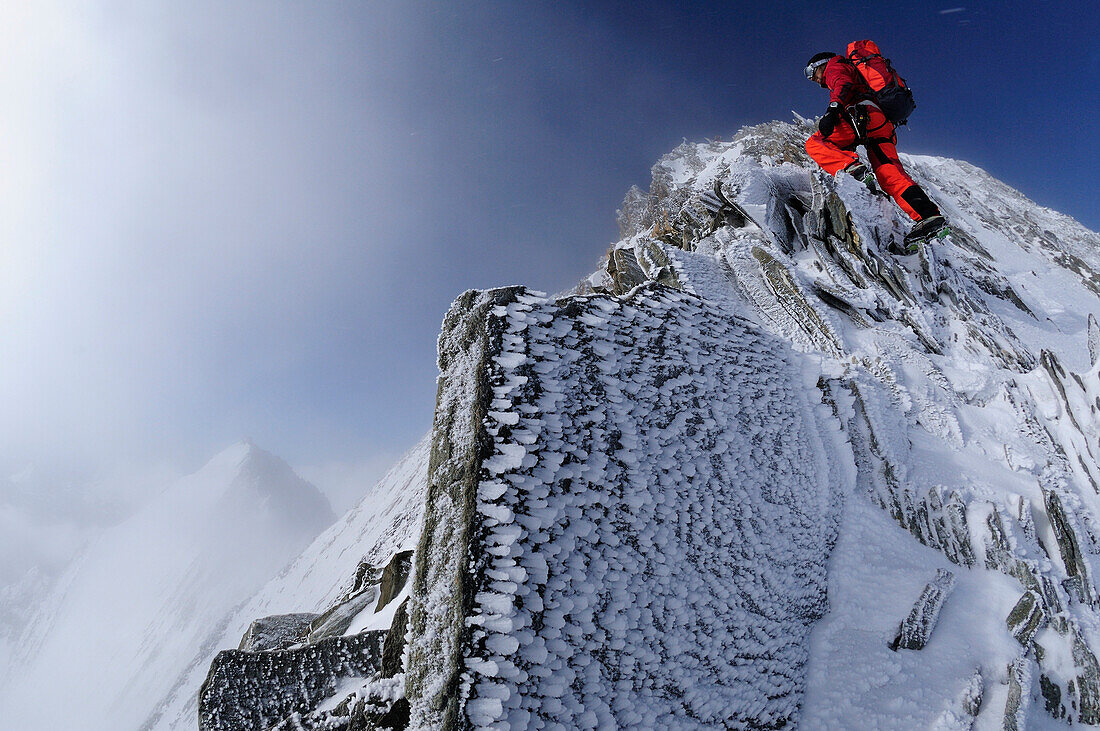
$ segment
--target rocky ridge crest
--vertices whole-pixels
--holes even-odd
[[[618,215],[622,233],[597,272],[564,297],[551,298],[519,288],[467,293],[455,300],[440,337],[440,381],[427,482],[424,519],[404,603],[386,630],[334,631],[365,658],[351,670],[320,670],[331,704],[262,672],[248,683],[256,698],[279,697],[278,713],[262,720],[272,728],[635,726],[829,727],[859,719],[878,727],[1021,728],[1030,721],[1100,724],[1096,510],[1100,510],[1100,326],[1100,237],[1055,212],[1040,208],[971,165],[937,158],[906,156],[905,164],[952,221],[951,237],[910,257],[896,253],[907,224],[895,207],[849,178],[824,176],[804,155],[805,121],[747,127],[730,142],[685,143],[655,165],[650,191],[630,190]],[[202,729],[237,729],[219,709],[229,694],[212,669],[199,719]],[[316,654],[321,646],[303,630],[289,647],[250,651]],[[354,599],[381,565],[358,572],[334,609]],[[981,633],[983,647],[971,647],[967,633]]]

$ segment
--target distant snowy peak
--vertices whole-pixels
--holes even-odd
[[[280,521],[314,535],[332,523],[336,517],[326,497],[313,485],[299,476],[285,461],[247,440],[242,440],[219,453],[194,474],[184,478],[160,497],[167,507],[183,502],[222,503],[214,512],[232,515],[245,506],[261,509],[269,520]]]
[[[205,647],[203,659],[195,663],[163,704],[159,722],[149,727],[158,731],[193,731],[198,713],[198,692],[218,651],[237,647],[256,619],[316,615],[358,599],[354,588],[369,572],[366,567],[383,567],[390,564],[394,556],[414,548],[419,537],[431,448],[429,436],[414,447],[375,485],[366,489],[359,503],[314,540],[312,544],[249,600],[236,609],[219,630],[220,638]],[[373,621],[392,613],[403,601],[403,597],[376,615],[373,604],[364,610],[362,619]],[[357,631],[363,628],[362,621],[349,626]],[[241,699],[246,707],[251,701]]]
[[[246,441],[222,451],[196,473],[175,481],[126,520],[105,531],[67,571],[19,642],[7,687],[0,688],[0,715],[11,728],[39,728],[36,719],[59,687],[67,688],[66,702],[51,715],[51,728],[115,729],[152,727],[161,716],[163,700],[177,687],[189,668],[208,652],[234,608],[257,591],[333,521],[332,510],[324,496],[277,457]]]
[[[243,450],[236,467],[236,475],[230,484],[233,490],[251,491],[260,496],[272,512],[287,517],[312,529],[319,530],[331,524],[336,517],[326,497],[313,485],[296,474],[285,461],[246,440],[226,452],[239,452]]]

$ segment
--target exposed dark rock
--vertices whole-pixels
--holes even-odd
[[[1044,488],[1043,495],[1051,527],[1067,572],[1071,580],[1070,586],[1072,594],[1080,601],[1091,604],[1096,602],[1092,589],[1091,578],[1081,548],[1081,544],[1070,518],[1067,514],[1058,495],[1052,490]]]
[[[306,641],[313,642],[326,637],[332,637],[344,634],[356,616],[374,604],[374,612],[379,611],[403,590],[408,579],[412,563],[413,551],[403,551],[396,553],[382,570],[363,561],[358,566],[352,588],[338,599],[335,604],[312,621]]]
[[[361,593],[370,587],[379,583],[380,577],[380,573],[378,567],[365,560],[361,560],[357,566],[356,573],[352,585],[334,604],[334,606],[345,602],[349,599]]]
[[[1018,580],[1028,590],[1036,593],[1042,598],[1046,616],[1053,616],[1062,611],[1063,601],[1050,578],[1042,574],[1035,561],[1018,557],[1014,544],[1009,538],[1005,525],[1006,518],[999,509],[994,507],[990,511],[985,524],[987,530],[985,544],[986,568],[998,570]]]
[[[1049,625],[1054,631],[1037,634],[1032,643],[1041,673],[1039,681],[1040,689],[1047,711],[1056,718],[1064,718],[1072,723],[1100,724],[1100,663],[1086,643],[1080,629],[1074,620],[1063,614],[1050,617]],[[1048,665],[1047,658],[1052,654],[1062,657],[1072,656],[1071,675],[1065,676],[1067,666],[1058,664]]]
[[[1066,709],[1062,701],[1062,689],[1058,684],[1054,682],[1045,674],[1041,674],[1039,679],[1040,685],[1040,692],[1044,699],[1044,706],[1049,715],[1056,719],[1061,719],[1066,717]]]
[[[369,678],[381,669],[383,631],[370,631],[351,636],[328,638],[298,649],[266,652],[224,651],[217,655],[199,692],[199,731],[253,731],[270,727],[291,714],[310,711],[320,701],[334,693],[340,680],[354,677]]]
[[[385,639],[382,658],[381,673],[383,678],[393,677],[402,671],[402,656],[405,646],[405,637],[407,632],[408,618],[407,609],[409,600],[405,600],[398,608]]]
[[[310,625],[319,615],[315,613],[295,613],[291,614],[276,615],[254,620],[240,642],[238,650],[253,652],[283,649],[304,641],[309,632]]]
[[[364,731],[371,731],[375,729],[392,729],[396,731],[401,731],[409,726],[410,718],[410,706],[406,698],[400,698],[392,705],[388,711],[375,721],[371,722],[364,720],[364,724],[360,728]],[[348,730],[353,731],[353,727]]]
[[[953,590],[956,580],[954,574],[943,569],[937,569],[937,577],[927,584],[907,617],[903,620],[895,637],[889,647],[895,651],[900,649],[915,650],[922,650],[929,640],[944,602]]]
[[[1088,314],[1088,331],[1087,340],[1091,363],[1094,367],[1100,360],[1100,323],[1092,312]]]
[[[1071,693],[1075,693],[1077,697],[1071,701],[1077,711],[1077,716],[1083,724],[1100,724],[1100,664],[1092,651],[1088,646],[1078,630],[1074,628],[1072,636],[1072,655],[1074,663],[1079,673],[1075,681],[1071,681],[1067,687]]]
[[[676,289],[682,288],[670,259],[656,242],[649,241],[640,243],[636,250],[638,262],[646,274],[648,280]]]
[[[826,304],[843,313],[856,324],[861,327],[868,327],[870,323],[864,318],[862,312],[845,299],[842,295],[832,292],[820,283],[815,283],[813,290],[816,295]],[[877,317],[872,314],[873,319],[878,319],[882,316]]]
[[[356,616],[372,605],[378,597],[378,588],[376,584],[367,587],[359,593],[344,601],[335,605],[315,619],[311,624],[311,629],[306,641],[313,643],[325,638],[343,635],[351,625]]]
[[[1075,428],[1080,432],[1081,428],[1074,415],[1073,406],[1067,394],[1064,382],[1068,375],[1056,356],[1051,351],[1044,349],[1040,355],[1040,363],[1049,376],[1063,402],[1066,409],[1066,413]]]
[[[1018,642],[1025,647],[1029,647],[1034,636],[1046,623],[1046,617],[1043,609],[1041,597],[1034,591],[1026,591],[1010,612],[1006,620],[1009,630]]]
[[[383,570],[379,582],[379,591],[378,602],[375,608],[376,612],[380,611],[403,590],[408,580],[412,563],[413,551],[407,550],[396,553]]]
[[[647,280],[646,274],[641,267],[633,250],[628,248],[617,248],[612,251],[608,263],[608,272],[614,285],[614,294],[624,294]]]

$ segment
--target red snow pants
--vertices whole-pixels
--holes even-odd
[[[896,149],[896,135],[894,126],[877,107],[870,105],[860,105],[868,114],[864,139],[860,141],[855,130],[846,115],[842,115],[832,133],[827,137],[816,131],[805,143],[806,152],[827,172],[833,175],[860,158],[855,151],[858,144],[865,144],[869,160],[879,185],[914,221],[921,218],[901,196],[915,182],[905,171],[898,157]]]

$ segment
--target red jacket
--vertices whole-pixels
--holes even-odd
[[[872,92],[869,86],[854,65],[842,56],[835,56],[827,62],[824,74],[824,86],[830,90],[830,101],[838,102],[841,107],[845,108],[863,100],[872,99]]]

